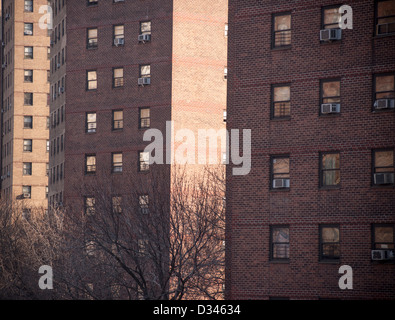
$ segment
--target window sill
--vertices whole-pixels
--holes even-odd
[[[272,192],[290,192],[290,188],[274,188],[276,189],[271,188],[270,189],[269,191]]]
[[[326,191],[330,191],[341,190],[341,186],[320,186],[319,190]]]
[[[320,112],[319,117],[320,118],[325,118],[340,117],[341,115],[341,113],[339,112],[337,113],[321,114]]]
[[[330,259],[332,260],[326,259],[328,260],[321,260],[320,259],[319,264],[339,264],[341,263],[340,259]]]
[[[388,184],[386,185],[371,185],[371,188],[374,189],[393,189],[395,188],[395,184]]]
[[[275,117],[271,118],[271,121],[290,121],[291,119],[291,117],[289,116],[285,117]]]
[[[395,37],[395,33],[389,33],[385,34],[377,35],[377,34],[372,37],[374,38],[372,39],[377,40],[382,38]]]
[[[287,46],[276,47],[272,47],[271,50],[274,51],[280,51],[285,50],[289,50],[293,47],[290,45]]]
[[[375,113],[379,114],[382,113],[394,112],[395,110],[395,108],[388,108],[386,109],[372,109],[372,113],[374,113],[375,115]]]
[[[290,264],[290,260],[288,259],[276,259],[274,260],[269,260],[269,263],[272,264]]]
[[[341,44],[342,42],[342,40],[334,40],[330,41],[320,41],[320,45],[324,45],[322,46],[328,45],[332,45]]]

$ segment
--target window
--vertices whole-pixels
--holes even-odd
[[[274,48],[290,46],[291,44],[291,14],[289,13],[283,13],[281,14],[277,14],[273,16],[273,32],[272,37],[273,41],[272,46]]]
[[[122,164],[123,166],[122,159],[122,153],[113,153],[112,156],[112,172],[115,173],[121,173],[122,171]]]
[[[118,196],[113,196],[112,199],[112,210],[114,214],[121,214],[122,212],[122,197]]]
[[[48,185],[47,187],[46,185],[45,194],[46,199],[48,199],[49,189]]]
[[[273,226],[271,227],[270,248],[270,256],[271,260],[289,259],[289,227],[287,226]]]
[[[286,118],[290,117],[290,109],[291,105],[290,101],[291,97],[291,89],[290,85],[286,84],[288,85],[276,85],[272,86],[272,118]]]
[[[228,37],[229,28],[227,23],[226,25],[225,23],[224,36],[227,37]]]
[[[93,113],[87,113],[86,116],[86,132],[89,133],[95,133],[97,128],[96,118],[96,114],[95,112]]]
[[[142,172],[149,171],[149,152],[139,152],[139,171]]]
[[[33,12],[33,1],[31,0],[25,0],[24,3],[24,11],[27,12]]]
[[[139,115],[140,121],[139,119],[140,128],[150,128],[150,108],[140,108],[139,111]]]
[[[139,209],[140,213],[144,214],[148,214],[149,212],[149,196],[147,195],[140,195],[139,198]]]
[[[340,226],[329,226],[321,225],[320,228],[320,260],[331,260],[340,258]]]
[[[33,82],[33,70],[24,70],[24,81],[27,82]]]
[[[98,47],[98,29],[96,28],[91,28],[87,29],[87,48],[89,49],[93,49]]]
[[[114,68],[113,71],[113,86],[114,88],[119,87],[123,87],[124,83],[124,69],[122,68]]]
[[[46,117],[46,129],[49,129],[50,127],[50,117]]]
[[[383,35],[393,33],[395,33],[395,0],[380,0],[376,2],[376,35]]]
[[[140,25],[140,34],[143,35],[151,35],[151,22],[149,21],[145,21],[147,22],[141,22]]]
[[[32,163],[30,162],[28,163],[23,163],[23,175],[28,175],[28,176],[32,175]]]
[[[321,183],[321,187],[340,186],[340,153],[323,153],[319,156],[321,156],[320,169],[321,167],[321,174],[320,179]]]
[[[85,197],[85,213],[87,216],[91,216],[95,214],[95,198],[90,196],[86,196],[88,197]]]
[[[33,129],[33,117],[31,116],[24,116],[24,129]]]
[[[27,59],[33,59],[33,47],[24,47],[24,58]]]
[[[150,65],[141,65],[140,68],[140,78],[150,78]]]
[[[31,186],[23,186],[22,189],[23,197],[26,198],[31,199]]]
[[[33,93],[24,93],[24,105],[32,106],[33,104]]]
[[[90,70],[92,71],[87,71],[87,90],[96,90],[97,88],[97,71],[95,70]]]
[[[86,174],[95,174],[96,172],[96,155],[86,155],[85,164],[86,162],[85,169]]]
[[[33,34],[33,23],[24,23],[24,35],[27,36],[32,36]]]
[[[227,80],[228,76],[228,68],[226,67],[224,67],[224,79]]]
[[[96,5],[98,4],[98,0],[88,0],[87,2],[87,6],[91,6]]]
[[[114,44],[118,46],[119,45],[123,45],[124,43],[124,25],[115,25],[113,30],[114,40]]]
[[[394,225],[392,224],[374,224],[372,227],[372,244],[373,250],[382,249],[386,250],[387,249],[393,249],[395,248],[394,241]]]
[[[331,6],[333,7],[327,7],[322,9],[322,29],[329,29],[340,28],[339,24],[341,20],[341,14],[339,10],[340,7],[335,7]]]
[[[373,150],[373,185],[394,185],[394,149],[388,149],[386,150]]]
[[[123,111],[121,110],[115,110],[117,111],[113,111],[113,130],[119,130],[123,129]]]
[[[321,105],[324,104],[340,104],[341,101],[340,96],[340,84],[341,84],[340,80],[335,79],[337,80],[321,80],[320,89],[320,114],[322,114],[322,110]]]
[[[375,94],[374,98],[375,102],[374,105],[376,110],[380,108],[381,110],[381,108],[378,104],[379,101],[388,99],[389,101],[388,107],[394,108],[395,107],[394,103],[395,97],[395,74],[384,74],[380,75],[375,75],[374,78],[374,90]]]
[[[272,183],[271,184],[271,188],[275,189],[280,188],[289,188],[290,184],[290,160],[288,156],[274,156],[276,157],[272,157],[271,162],[271,179]]]
[[[48,139],[46,142],[46,152],[49,152],[50,150],[50,142]],[[55,148],[55,144],[53,147]]]
[[[32,140],[30,139],[25,139],[23,142],[23,151],[26,152],[32,152]]]

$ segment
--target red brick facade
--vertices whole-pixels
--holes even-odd
[[[372,227],[376,224],[395,225],[395,185],[377,186],[373,183],[372,150],[384,148],[393,151],[395,146],[395,109],[377,111],[373,108],[374,76],[378,74],[395,73],[395,34],[376,36],[375,2],[370,0],[356,0],[345,3],[353,8],[353,30],[343,30],[341,40],[328,43],[320,43],[320,30],[322,26],[322,7],[340,4],[333,0],[306,1],[284,0],[273,1],[229,0],[229,34],[228,129],[252,129],[252,170],[248,176],[233,176],[229,165],[227,182],[226,299],[266,299],[271,298],[310,299],[330,298],[351,299],[395,299],[395,264],[391,262],[375,262],[371,260],[372,240]],[[340,79],[341,93],[341,110],[340,114],[320,115],[320,82],[324,79]],[[339,225],[340,233],[340,259],[328,262],[320,261],[320,225]],[[340,153],[340,184],[333,188],[320,187],[320,155],[323,151]],[[280,262],[270,259],[270,228],[278,225],[289,227],[289,260]],[[270,176],[270,156],[289,155],[290,189],[272,190]],[[271,119],[272,85],[289,84],[291,89],[291,109],[289,118]],[[272,21],[274,14],[291,12],[291,45],[283,48],[272,48]],[[353,290],[340,290],[338,284],[341,275],[337,272],[342,265],[352,266],[354,275]]]

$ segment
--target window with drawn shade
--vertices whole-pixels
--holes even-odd
[[[273,18],[273,32],[272,36],[273,42],[272,44],[273,48],[283,47],[292,45],[291,44],[291,14],[287,13],[288,14],[275,15]]]
[[[95,133],[97,128],[96,118],[96,114],[95,112],[93,113],[87,113],[86,116],[86,132],[89,133]]]
[[[395,33],[395,0],[380,0],[376,2],[376,35],[383,35],[388,34]]]
[[[140,122],[139,120],[140,127],[141,129],[146,128],[150,128],[150,108],[140,108],[139,110],[139,114]]]
[[[124,69],[122,68],[114,68],[113,71],[113,86],[114,88],[119,87],[123,87],[124,83]]]
[[[85,212],[87,216],[91,216],[95,214],[95,198],[93,197],[85,197]]]
[[[271,260],[288,259],[289,259],[289,227],[281,226],[271,227]]]
[[[284,188],[288,188],[290,176],[290,160],[288,156],[277,156],[272,158],[272,164],[271,162],[272,167],[271,178],[272,183],[271,184],[271,188],[275,188],[276,186],[276,181],[279,180],[288,180],[288,184],[284,184],[286,185],[282,187]]]
[[[386,150],[373,150],[373,180],[375,185],[382,184],[394,184],[394,174],[395,170],[394,159],[394,149],[390,149]],[[387,181],[379,181],[378,176],[388,175]]]
[[[145,21],[147,22],[141,22],[140,25],[140,34],[143,35],[150,35],[151,33],[151,22],[149,21]]]
[[[149,160],[150,156],[149,152],[139,152],[139,171],[142,172],[149,171]]]
[[[113,111],[113,130],[122,130],[123,128],[123,111],[121,110],[116,110],[118,111]]]
[[[322,153],[321,156],[321,187],[332,186],[336,186],[340,185],[340,153]]]
[[[85,161],[85,170],[86,174],[95,174],[96,172],[96,155],[87,155]]]
[[[115,26],[114,27],[114,31],[113,29],[114,35],[114,40],[117,39],[124,39],[124,25],[117,25]]]
[[[96,28],[91,28],[87,30],[87,48],[90,49],[97,48],[98,46],[98,29]]]
[[[122,212],[122,197],[120,196],[113,196],[112,199],[112,210],[114,214],[121,214]]]
[[[140,195],[139,198],[139,209],[140,213],[144,214],[148,214],[149,212],[149,195]]]
[[[320,226],[320,260],[333,259],[340,259],[340,231],[339,226]]]
[[[372,237],[373,243],[373,249],[393,249],[395,248],[394,243],[394,225],[388,224],[386,224],[381,225],[373,225],[372,231],[373,231]]]
[[[340,103],[340,80],[322,80],[321,83],[321,104],[334,103]]]
[[[112,172],[115,173],[121,173],[123,168],[123,163],[122,153],[113,153],[112,156]]]
[[[330,29],[339,28],[339,24],[341,20],[341,14],[339,10],[341,8],[339,7],[332,8],[334,7],[330,8],[323,8],[323,29]]]
[[[272,97],[273,95],[272,104],[272,118],[283,118],[290,117],[290,113],[291,103],[290,101],[291,97],[290,85],[276,85],[272,87]]]
[[[87,71],[87,90],[96,90],[97,88],[97,71],[95,70],[90,70],[92,71]]]
[[[376,75],[375,78],[375,100],[384,99],[395,99],[395,74],[388,74],[386,75]]]

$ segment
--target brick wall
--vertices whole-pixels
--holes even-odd
[[[231,165],[228,169],[227,192],[227,256],[226,281],[227,299],[266,299],[270,297],[288,297],[293,299],[342,298],[395,298],[394,264],[373,263],[370,258],[371,242],[371,223],[395,223],[395,187],[372,187],[372,148],[394,148],[395,140],[394,126],[395,122],[394,111],[372,112],[373,73],[395,72],[395,35],[374,38],[374,3],[370,1],[349,1],[354,13],[354,30],[344,30],[341,42],[320,43],[319,32],[321,28],[321,7],[340,4],[335,1],[281,1],[271,2],[230,0],[229,34],[228,129],[252,129],[252,170],[248,176],[231,176]],[[341,257],[339,262],[332,264],[319,262],[319,224],[340,224]],[[319,152],[340,151],[341,183],[339,188],[326,190],[319,188]],[[269,227],[278,224],[290,225],[290,263],[277,263],[269,261]],[[341,78],[341,115],[319,116],[320,92],[320,79]],[[291,118],[284,120],[270,120],[271,84],[291,83]],[[292,12],[292,46],[286,49],[271,49],[272,13]],[[270,191],[270,155],[290,154],[290,187],[288,191]],[[354,271],[354,289],[342,291],[338,286],[340,265],[351,265]]]

